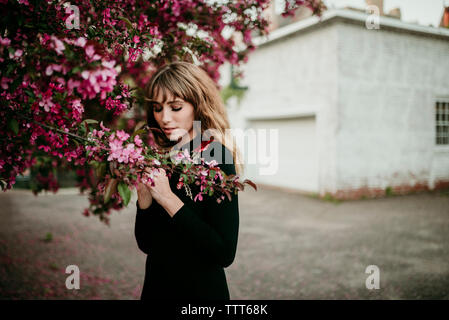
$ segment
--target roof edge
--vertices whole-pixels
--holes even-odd
[[[369,15],[364,13],[355,11],[338,9],[325,11],[321,17],[313,16],[303,20],[296,22],[275,30],[266,36],[262,36],[254,38],[254,42],[256,46],[260,46],[288,36],[298,32],[337,18],[341,18],[345,20],[365,23],[365,22]],[[380,28],[385,27],[403,30],[412,32],[449,38],[449,29],[432,27],[409,23],[393,18],[382,16],[379,17]]]

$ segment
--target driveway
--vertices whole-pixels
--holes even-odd
[[[237,255],[234,262],[226,271],[232,299],[449,299],[449,193],[426,193],[377,199],[333,203],[307,196],[260,187],[257,192],[249,187],[239,194],[240,214],[240,231]],[[134,194],[128,208],[119,212],[113,212],[109,228],[95,217],[85,217],[80,213],[88,204],[87,196],[78,195],[76,189],[62,189],[56,194],[43,194],[36,197],[26,190],[14,190],[1,193],[0,234],[0,299],[138,299],[143,281],[145,257],[138,249],[133,235],[136,195]],[[69,275],[64,272],[68,265],[77,265],[80,270],[80,290],[68,290],[64,284]],[[365,283],[369,274],[364,272],[369,264],[379,267],[380,289],[367,289]]]

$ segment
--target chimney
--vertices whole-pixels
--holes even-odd
[[[385,1],[381,0],[365,0],[366,5],[369,6],[373,5],[378,7],[380,16],[381,15],[382,17],[384,14],[383,7],[384,9],[383,2]]]
[[[449,7],[445,7],[443,13],[440,24],[440,27],[444,27],[448,28],[449,26]]]
[[[395,8],[391,9],[388,13],[388,16],[394,18],[396,18],[400,20],[401,18],[401,12],[400,8]]]

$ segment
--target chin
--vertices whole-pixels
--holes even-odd
[[[166,137],[171,141],[179,141],[177,140],[181,137],[179,135],[173,134],[169,136]]]

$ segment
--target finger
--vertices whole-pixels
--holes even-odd
[[[152,168],[148,167],[146,167],[145,170],[145,172],[150,173],[152,172]]]
[[[140,192],[138,193],[142,192],[143,189],[144,191],[145,185],[143,183],[139,182],[137,188],[137,192]]]
[[[151,187],[151,184],[148,180],[148,183],[141,183],[139,184],[140,190],[138,188],[138,192],[142,193],[141,192],[149,191]]]

